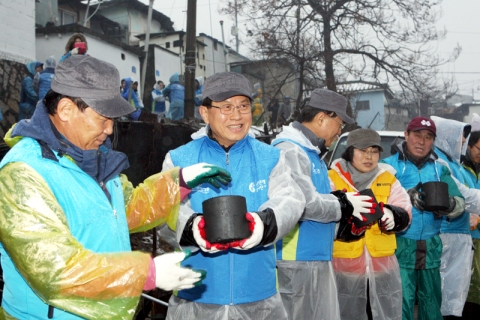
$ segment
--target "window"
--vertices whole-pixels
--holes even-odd
[[[356,112],[364,110],[370,110],[370,108],[369,101],[357,101],[355,106]]]
[[[77,17],[76,14],[71,12],[60,9],[58,9],[58,25],[65,25],[74,23],[77,21]]]
[[[214,40],[214,44],[213,42],[214,46],[214,50],[217,51],[218,50],[217,45],[218,41]]]
[[[123,53],[121,53],[121,59],[124,60],[125,60],[125,54]]]
[[[166,48],[170,48],[170,42],[166,42],[165,45]]]
[[[203,58],[204,61],[205,59],[205,54],[202,54]]]

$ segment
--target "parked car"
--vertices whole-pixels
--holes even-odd
[[[391,146],[393,142],[398,138],[404,140],[404,132],[400,131],[378,131],[381,138],[381,145],[384,151],[380,155],[380,159],[388,157],[392,154],[391,150]],[[347,139],[349,132],[346,132],[340,136],[335,145],[329,157],[327,162],[329,168],[333,160],[340,158],[343,153],[346,149]]]

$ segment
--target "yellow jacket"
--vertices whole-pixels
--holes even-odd
[[[347,242],[336,240],[334,241],[333,258],[358,258],[363,252],[363,248],[366,246],[369,252],[372,257],[382,257],[394,254],[396,247],[396,238],[394,233],[381,231],[377,222],[367,228],[365,236],[360,239],[355,241]],[[398,206],[398,203],[392,203],[391,199],[392,191],[392,187],[399,192],[398,202],[402,203],[401,207],[405,207],[409,202],[408,195],[391,172],[392,168],[389,165],[389,170],[386,169],[384,164],[379,164],[380,170],[370,186],[376,198],[377,202],[389,203]],[[342,169],[339,161],[335,161],[332,165],[332,169],[328,171],[332,186],[332,190],[337,189],[345,189],[349,192],[357,191],[352,182],[349,174]],[[406,208],[411,216],[411,205]]]

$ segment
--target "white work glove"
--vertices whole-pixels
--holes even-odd
[[[246,218],[249,222],[249,227],[252,232],[250,237],[242,240],[236,241],[229,243],[230,247],[241,250],[247,250],[252,248],[258,245],[262,241],[264,232],[264,226],[263,222],[259,216],[256,212],[246,212]]]
[[[198,94],[194,97],[199,100],[203,100],[203,94]]]
[[[156,277],[155,280],[156,287],[167,291],[188,289],[200,284],[205,277],[206,271],[195,271],[189,268],[185,268],[178,265],[183,260],[189,256],[184,252],[174,252],[161,255],[154,258],[155,270]]]
[[[381,222],[381,227],[384,229],[388,231],[392,230],[395,226],[395,223],[393,213],[391,210],[385,207],[383,207],[383,213],[384,213],[380,220]]]
[[[184,186],[182,182],[190,189],[204,183],[209,183],[215,187],[220,189],[220,184],[227,185],[231,181],[231,177],[229,172],[217,166],[205,163],[200,163],[180,169],[181,184],[179,185]]]
[[[361,195],[357,192],[346,192],[346,197],[353,207],[352,215],[361,221],[367,221],[363,214],[370,214],[374,212],[373,203],[372,197],[364,195]]]
[[[75,47],[77,48],[75,48],[70,51],[71,55],[77,55],[79,50],[79,48]]]
[[[228,249],[228,244],[224,244],[216,243],[212,244],[206,240],[205,225],[205,221],[203,216],[198,216],[193,220],[192,230],[193,236],[200,249],[205,252],[210,253],[215,253],[219,251]]]

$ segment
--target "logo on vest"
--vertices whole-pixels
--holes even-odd
[[[391,186],[391,183],[377,183],[377,187],[382,187]]]
[[[266,181],[264,180],[260,180],[255,183],[256,182],[251,182],[249,185],[249,190],[253,193],[262,190],[266,188]]]
[[[319,167],[318,170],[315,166],[315,163],[312,163],[312,173],[315,174],[319,174],[321,173],[321,169]]]
[[[202,188],[204,187],[198,186],[194,188],[191,190],[197,192],[205,194],[208,194],[210,190],[210,188],[208,187]]]

